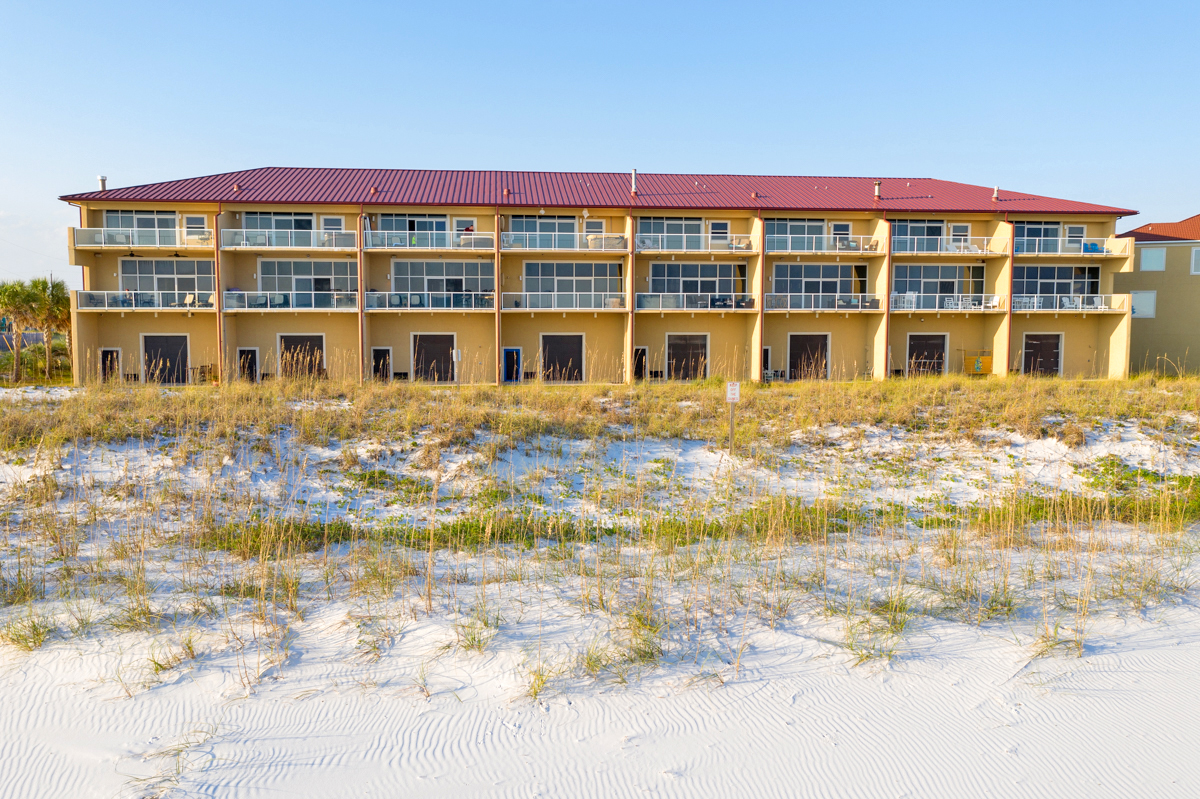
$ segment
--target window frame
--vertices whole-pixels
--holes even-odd
[[[1138,319],[1152,319],[1156,318],[1156,310],[1157,290],[1131,290],[1130,293],[1131,300],[1130,307],[1131,318]],[[1136,312],[1136,295],[1150,295],[1151,312],[1148,314]]]
[[[1166,256],[1167,248],[1163,246],[1161,247],[1145,247],[1141,249],[1141,253],[1138,262],[1138,272],[1165,272],[1166,268]],[[1147,268],[1146,263],[1147,255],[1154,252],[1156,260],[1162,261],[1151,268]]]

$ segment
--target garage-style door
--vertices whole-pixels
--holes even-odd
[[[946,346],[946,338],[944,334],[931,335],[921,334],[914,334],[909,336],[907,361],[908,375],[942,375],[945,370]]]
[[[547,334],[542,336],[542,364],[543,380],[561,382],[581,382],[583,378],[584,335],[551,335]]]
[[[453,352],[455,343],[453,334],[418,334],[413,336],[413,364],[412,379],[434,382],[454,382],[454,371]]]
[[[1024,373],[1039,375],[1058,375],[1060,371],[1061,334],[1024,334]]]
[[[324,338],[320,335],[281,335],[280,340],[280,374],[287,377],[323,376],[325,372],[324,353]]]
[[[146,381],[170,384],[183,384],[187,382],[188,370],[187,336],[169,336],[145,335],[143,341],[145,372]]]
[[[688,334],[672,334],[667,336],[667,379],[689,380],[706,377],[708,363],[707,336]]]
[[[789,338],[789,355],[788,376],[790,380],[811,379],[822,379],[828,377],[828,337],[823,334],[791,334]]]

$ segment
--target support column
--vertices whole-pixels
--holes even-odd
[[[760,209],[753,223],[756,227],[754,234],[757,241],[757,265],[751,287],[757,312],[750,342],[751,349],[749,361],[751,373],[748,377],[750,382],[761,382],[763,374],[762,352],[765,333],[765,276],[767,265],[765,242],[765,228]]]
[[[358,278],[357,309],[359,357],[359,381],[360,385],[365,382],[368,367],[367,354],[365,350],[366,333],[365,328],[365,294],[367,289],[365,270],[364,240],[365,232],[363,206],[360,205],[357,227],[357,262]]]
[[[226,383],[227,359],[225,336],[225,318],[223,306],[224,284],[221,267],[221,207],[219,203],[213,218],[214,274],[214,303],[217,339],[217,377],[218,383],[222,384]]]
[[[502,299],[501,280],[502,274],[501,265],[501,220],[500,209],[496,206],[494,221],[494,284],[495,288],[494,299],[495,312],[494,327],[495,344],[494,349],[496,358],[494,379],[497,386],[502,385],[503,375],[503,356],[501,319]],[[520,366],[524,371],[524,363]]]
[[[1011,370],[1013,318],[1013,281],[1015,262],[1015,225],[1006,221],[1001,224],[1007,227],[1007,232],[1002,231],[996,238],[1007,238],[1007,258],[1000,263],[1002,272],[997,281],[997,293],[1003,293],[1006,312],[994,337],[993,351],[992,374],[999,376],[1007,376]]]
[[[624,366],[624,379],[626,384],[631,384],[634,379],[634,351],[635,297],[636,290],[635,277],[636,261],[634,219],[631,209],[626,218],[626,238],[627,242],[626,265],[626,271],[624,283],[626,299],[626,312],[623,362]]]

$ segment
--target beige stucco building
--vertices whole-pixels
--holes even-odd
[[[496,382],[536,380],[614,382],[716,376],[742,380],[849,379],[960,371],[998,375],[1024,371],[1085,377],[1123,377],[1130,364],[1130,302],[1113,281],[1133,269],[1133,242],[1114,233],[1124,209],[929,179],[269,168],[64,196],[79,209],[80,225],[67,231],[70,261],[82,269],[84,289],[73,294],[77,380],[114,379],[184,382],[311,373],[337,378]]]

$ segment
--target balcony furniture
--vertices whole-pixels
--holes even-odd
[[[1020,311],[1037,310],[1038,304],[1038,297],[1033,295],[1019,296],[1013,296],[1013,311]]]
[[[269,297],[265,294],[256,294],[250,302],[249,307],[257,309],[266,309],[269,305]]]
[[[280,293],[275,293],[268,295],[269,308],[284,308],[289,307],[289,299],[287,295]]]
[[[1062,295],[1060,298],[1060,308],[1067,310],[1080,310],[1082,306],[1081,298],[1076,296]]]
[[[621,298],[617,297],[610,297],[606,299],[606,307],[610,309],[621,309],[623,306],[623,302]]]
[[[494,236],[491,234],[465,233],[459,237],[458,246],[462,248],[473,249],[494,249]]]
[[[123,376],[125,381],[134,383],[140,382],[140,375],[137,373],[125,373]]]
[[[731,238],[729,249],[736,250],[748,251],[752,249],[752,240],[747,236],[735,236]]]
[[[999,295],[990,295],[983,304],[984,310],[996,310],[1000,309],[1001,299]]]
[[[624,236],[616,234],[586,234],[587,249],[594,250],[616,250],[623,249]]]
[[[895,310],[916,310],[917,306],[917,292],[910,292],[904,295],[896,295]]]
[[[858,297],[838,297],[836,300],[836,307],[840,309],[849,310],[858,310],[860,307],[860,302]]]
[[[1100,296],[1094,296],[1087,298],[1083,305],[1082,309],[1086,311],[1091,310],[1108,310],[1108,306],[1105,302],[1104,297]]]

